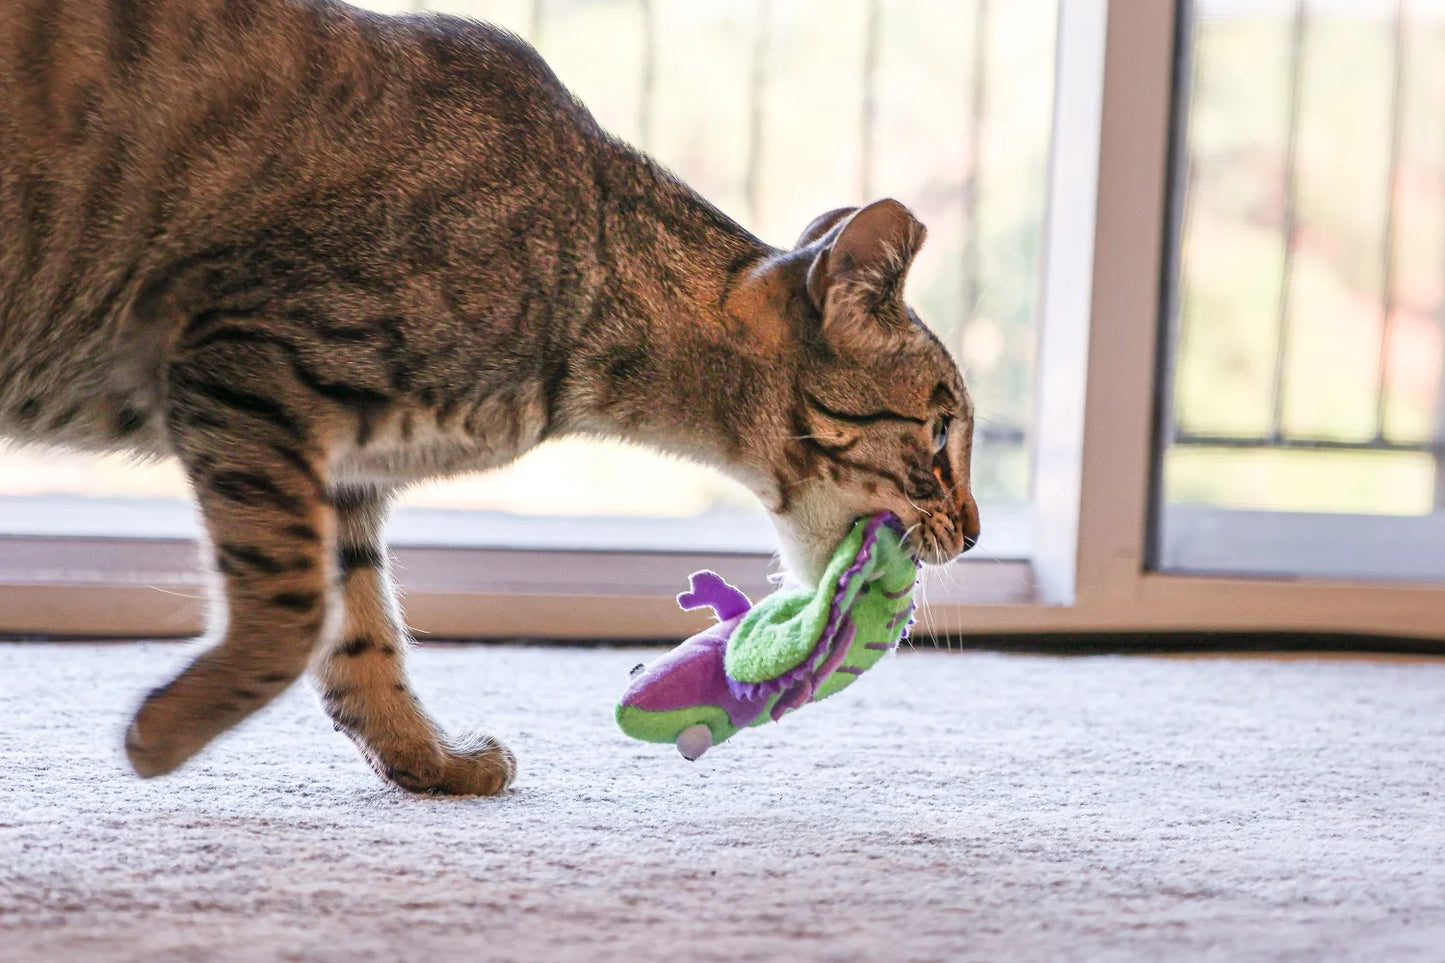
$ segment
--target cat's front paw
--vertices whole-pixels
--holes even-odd
[[[463,741],[444,746],[418,757],[401,754],[376,766],[381,775],[399,787],[414,793],[466,796],[493,796],[503,794],[515,779],[517,768],[516,757],[506,746],[490,736],[478,734]]]
[[[148,694],[125,734],[125,750],[134,771],[145,779],[171,773],[206,746],[215,737],[233,727],[278,695],[295,677],[296,671],[268,671],[262,674],[240,667],[219,648],[202,654],[172,681]]]
[[[151,693],[136,715],[125,734],[125,750],[133,770],[143,778],[152,778],[168,774],[176,769],[202,748],[221,725],[199,725],[193,707],[181,704],[168,689],[159,689]]]

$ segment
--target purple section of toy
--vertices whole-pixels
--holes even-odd
[[[690,575],[691,590],[677,595],[678,605],[684,610],[692,610],[706,606],[712,607],[719,622],[739,618],[749,610],[752,603],[744,593],[724,580],[720,575],[709,570],[701,570]]]
[[[731,692],[723,668],[723,650],[741,615],[717,624],[692,637],[652,663],[635,678],[621,699],[621,704],[649,711],[669,711],[703,705],[715,706],[724,711],[734,726],[742,728],[756,720],[766,705],[767,697],[755,700],[740,699]]]

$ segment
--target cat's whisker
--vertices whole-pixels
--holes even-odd
[[[931,616],[933,623],[932,629],[936,648],[941,640],[944,651],[951,651],[951,640],[946,633],[940,633],[936,614]],[[942,576],[946,581],[950,575],[949,565],[935,566],[943,572]],[[935,533],[934,537],[936,554],[942,554],[941,545]]]
[[[1004,412],[995,412],[988,410],[975,408],[973,415],[974,420],[976,424],[992,426],[1003,425],[1008,425],[1007,416]]]
[[[916,504],[906,491],[902,493],[906,501],[925,518],[932,518],[932,513],[922,508]]]
[[[208,596],[204,594],[189,593],[166,589],[153,585],[146,588],[173,597],[191,600],[207,600]]]
[[[928,590],[925,582],[920,581],[917,590],[917,606],[916,615],[917,623],[915,628],[928,637],[929,641],[936,647],[936,640],[932,627],[932,617],[928,600]]]
[[[906,548],[909,543],[909,539],[922,523],[918,522],[906,528],[901,538],[902,542]],[[919,553],[909,549],[916,557]]]
[[[921,574],[928,569],[922,569],[916,588],[916,597],[917,605],[915,613],[916,622],[915,629],[932,636],[931,614],[928,602],[928,582]],[[916,647],[910,643],[910,648],[916,651]],[[936,647],[936,639],[933,640]]]
[[[925,606],[921,605],[923,612],[923,620],[925,627],[933,648],[937,649],[939,644],[936,617],[933,612],[931,605]]]
[[[999,556],[984,545],[976,542],[971,551],[980,552],[988,558],[988,560],[998,564],[1003,564],[1004,560]]]
[[[952,594],[956,597],[960,598],[964,597],[964,575],[961,569],[957,566],[950,566],[950,573]],[[965,647],[962,639],[960,639],[960,652]]]

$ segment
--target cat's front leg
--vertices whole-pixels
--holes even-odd
[[[343,627],[316,655],[312,669],[326,709],[337,727],[351,738],[373,768],[384,778],[409,791],[462,795],[493,795],[503,792],[515,777],[515,756],[503,745],[484,735],[451,744],[419,704],[406,675],[405,660],[410,643],[394,598],[382,536],[389,501],[385,493],[370,489],[346,489],[333,496],[338,522],[337,557],[343,601]]]

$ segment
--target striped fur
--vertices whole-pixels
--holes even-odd
[[[808,579],[856,514],[889,507],[915,526],[914,545],[931,562],[953,557],[978,533],[967,480],[971,408],[955,364],[900,300],[903,280],[924,231],[896,201],[825,214],[791,250],[760,242],[650,160],[604,133],[527,45],[500,30],[446,16],[384,17],[321,0],[0,0],[0,437],[180,459],[204,514],[219,584],[215,642],[174,680],[145,699],[126,737],[132,765],[146,777],[170,771],[310,669],[328,712],[383,777],[411,791],[495,794],[514,778],[512,754],[488,737],[450,742],[416,702],[405,674],[406,637],[380,536],[392,492],[416,480],[499,467],[546,439],[569,434],[623,437],[714,465],[751,485],[777,517],[788,565]],[[944,423],[954,427],[941,453],[934,444]]]

